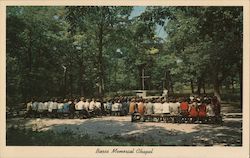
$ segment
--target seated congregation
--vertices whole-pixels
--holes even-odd
[[[161,121],[178,123],[189,122],[195,122],[199,121],[203,123],[210,122],[215,122],[221,120],[220,111],[221,107],[219,102],[216,96],[208,97],[201,97],[197,96],[174,98],[175,97],[161,98],[156,98],[146,99],[139,97],[127,97],[119,96],[119,97],[99,99],[85,99],[83,96],[79,99],[59,99],[55,98],[48,100],[41,100],[31,101],[27,103],[26,113],[25,117],[34,117],[67,118],[86,118],[102,116],[120,116],[131,115],[131,121]]]

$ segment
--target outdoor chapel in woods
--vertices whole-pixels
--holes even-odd
[[[190,127],[199,126],[199,130],[205,130],[205,126],[193,125],[192,123],[205,123],[212,131],[215,122],[217,128],[224,121],[224,125],[234,129],[231,122],[227,124],[227,118],[242,117],[242,79],[243,33],[243,8],[238,6],[211,7],[177,6],[61,6],[8,6],[6,10],[6,72],[7,76],[6,87],[6,100],[7,122],[10,126],[7,131],[7,142],[11,145],[22,144],[22,141],[18,142],[12,139],[23,134],[13,131],[12,126],[14,117],[28,119],[40,118],[59,119],[86,119],[90,118],[106,120],[110,118],[115,120],[124,119],[127,128],[135,131],[133,124],[128,124],[127,120],[134,122],[138,121],[159,123],[191,123]],[[238,123],[235,136],[232,137],[231,132],[224,135],[233,138],[225,142],[218,136],[202,144],[215,145],[213,144],[242,145],[242,123]],[[144,138],[134,143],[153,145],[172,145],[177,142],[171,141],[165,142],[161,140],[157,142],[146,142]],[[121,140],[132,144],[123,134]],[[37,144],[31,140],[26,142],[30,145]],[[94,142],[90,140],[86,144],[76,143],[82,145],[88,145]],[[101,145],[115,145],[104,141]],[[55,142],[46,145],[58,145],[57,139]],[[35,139],[39,140],[43,136],[36,135]],[[193,139],[188,145],[197,144]],[[182,146],[189,141],[180,141]]]

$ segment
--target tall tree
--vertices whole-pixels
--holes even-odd
[[[105,78],[104,73],[103,54],[105,49],[105,45],[109,42],[110,38],[111,35],[114,30],[115,27],[119,27],[116,25],[121,25],[125,22],[127,21],[131,11],[131,7],[112,7],[100,6],[96,6],[94,7],[67,7],[67,18],[71,25],[72,30],[79,28],[81,32],[82,31],[88,34],[94,34],[95,38],[95,42],[97,49],[98,50],[93,50],[96,54],[97,75],[98,73],[96,84],[99,89],[99,95],[103,97],[104,91],[104,80]]]

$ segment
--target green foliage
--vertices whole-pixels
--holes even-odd
[[[232,78],[229,72],[239,73],[239,75],[233,80],[239,80],[242,76],[241,68],[242,58],[242,8],[240,7],[168,7],[164,8],[160,7],[156,8],[152,7],[148,9],[148,13],[143,14],[144,19],[152,22],[152,18],[146,16],[153,16],[153,21],[159,24],[168,19],[165,29],[168,35],[165,42],[164,52],[160,54],[162,60],[159,63],[159,67],[166,67],[167,71],[170,71],[170,75],[172,81],[179,82],[186,84],[192,82],[197,84],[199,93],[202,84],[213,84],[215,88],[214,90],[217,95],[219,95],[219,88],[227,78]],[[155,15],[157,12],[162,14]]]
[[[105,92],[108,94],[113,92],[138,89],[142,88],[141,76],[143,71],[150,78],[145,79],[145,88],[151,90],[161,90],[166,87],[170,92],[181,91],[182,87],[191,86],[193,90],[196,86],[199,93],[202,87],[214,85],[214,92],[219,94],[221,85],[233,89],[242,86],[242,54],[243,26],[242,7],[148,7],[139,17],[130,17],[133,7],[100,6],[62,7],[19,7],[9,6],[7,10],[7,28],[6,37],[7,51],[6,55],[7,85],[7,103],[11,105],[36,97],[42,99],[47,99],[53,97],[71,97],[83,95],[87,97],[100,96]],[[158,37],[156,32],[157,24],[163,27],[167,34],[165,39]]]

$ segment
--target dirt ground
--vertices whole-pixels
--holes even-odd
[[[233,108],[225,104],[222,108],[222,112],[224,115],[222,125],[208,124],[178,124],[158,122],[142,122],[132,123],[130,116],[107,116],[98,118],[84,119],[31,119],[15,118],[7,120],[7,128],[13,127],[33,129],[35,131],[44,131],[51,130],[55,132],[60,133],[66,130],[70,130],[80,136],[88,134],[91,137],[100,139],[107,138],[105,139],[112,138],[124,140],[131,140],[141,142],[146,144],[159,145],[184,146],[233,146],[242,146],[242,113],[240,109]]]

